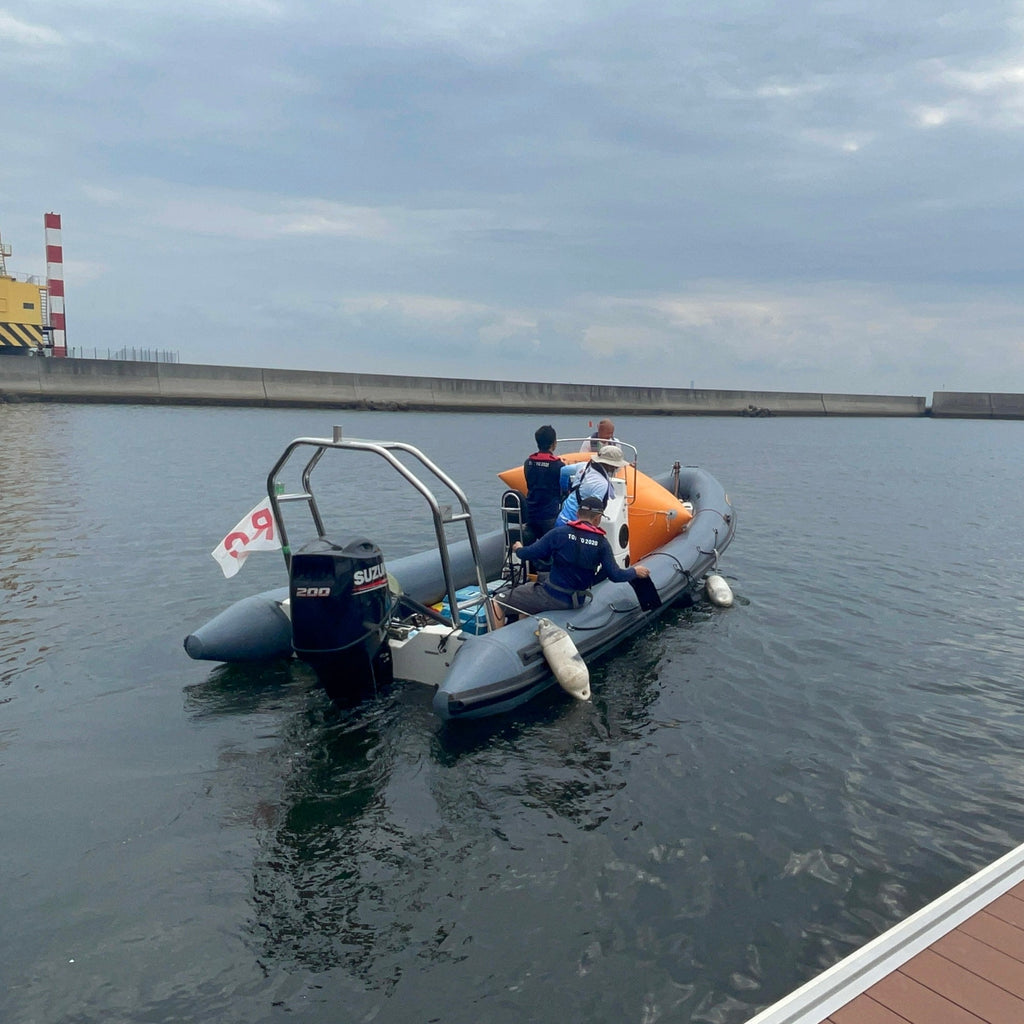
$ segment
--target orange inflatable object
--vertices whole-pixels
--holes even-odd
[[[629,534],[629,560],[633,564],[683,531],[692,518],[692,513],[666,489],[633,466],[626,466],[623,472],[626,482]],[[523,466],[500,472],[497,476],[509,487],[525,495],[526,487]],[[567,464],[590,460],[590,453],[566,453],[559,456]]]

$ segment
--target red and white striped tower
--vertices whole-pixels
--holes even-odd
[[[65,322],[63,259],[61,235],[61,218],[59,214],[47,213],[44,216],[45,241],[47,268],[47,283],[49,307],[49,320],[51,332],[52,356],[64,359],[67,355]]]

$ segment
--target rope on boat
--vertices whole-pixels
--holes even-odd
[[[694,586],[694,581],[691,572],[685,568],[677,557],[669,552],[663,551],[654,551],[644,556],[644,562],[655,556],[666,557],[670,559],[675,563],[676,571],[686,577],[688,587]],[[711,553],[701,551],[698,549],[699,553],[704,554]]]
[[[612,620],[615,614],[627,614],[638,610],[634,607],[620,608],[610,605],[608,610],[612,613],[602,622],[598,624],[590,626],[580,626],[570,622],[564,627],[569,631],[577,631],[582,632],[599,630],[605,628]]]
[[[528,579],[527,566],[525,562],[521,560],[514,559],[511,547],[507,547],[503,570],[503,576],[511,585],[513,589],[517,586],[521,585],[525,585]]]
[[[666,557],[672,560],[675,564],[679,572],[684,573],[689,572],[683,568],[682,564],[676,556],[666,551],[655,550],[643,556],[643,562],[655,557]]]
[[[712,555],[714,560],[713,562],[712,569],[716,572],[718,567],[719,553],[717,545],[718,535],[717,527],[714,532],[715,536],[716,546],[709,551],[698,548],[698,553],[702,555]]]
[[[713,561],[710,568],[713,573],[718,571],[719,550],[718,552],[717,546],[710,551],[700,551],[701,554],[709,555],[713,555]]]
[[[708,506],[704,506],[694,510],[693,515],[693,521],[701,514],[707,512],[711,512],[719,516],[723,521],[727,525],[731,523],[731,515],[721,512],[719,509]]]

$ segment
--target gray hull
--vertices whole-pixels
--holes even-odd
[[[648,568],[663,603],[660,608],[644,612],[631,585],[605,580],[592,588],[593,599],[580,609],[548,612],[544,616],[567,631],[585,661],[593,660],[634,634],[676,602],[699,592],[705,575],[715,567],[719,553],[728,545],[734,535],[736,516],[721,485],[707,472],[691,467],[680,470],[679,495],[694,504],[694,518],[685,532],[641,560]],[[432,703],[436,714],[445,719],[474,718],[505,712],[522,704],[556,684],[534,634],[537,621],[526,617],[495,632],[466,638]],[[657,478],[657,482],[672,490],[670,474]]]
[[[252,662],[292,656],[292,623],[281,605],[290,596],[287,585],[242,599],[187,636],[184,642],[186,652],[192,659],[225,662]],[[386,563],[388,572],[397,582],[403,594],[424,605],[430,605],[443,599],[445,592],[440,555],[432,549]],[[477,582],[469,542],[450,545],[451,568],[457,587],[471,586]],[[500,574],[504,553],[504,537],[500,530],[479,538],[481,559],[488,578]]]
[[[672,604],[698,594],[706,574],[715,569],[719,555],[732,540],[737,519],[723,488],[712,475],[694,466],[657,477],[657,482],[693,505],[694,517],[685,532],[643,558],[663,604],[660,608],[644,611],[631,585],[604,581],[592,587],[592,600],[580,609],[550,612],[545,615],[567,631],[587,662],[604,654],[652,621]],[[534,633],[536,620],[528,618],[483,635],[466,635],[433,699],[434,711],[444,719],[476,718],[502,713],[524,703],[556,684]],[[281,604],[288,596],[287,586],[240,600],[186,638],[185,649],[193,659],[227,662],[247,662],[292,656],[292,625]],[[387,563],[387,570],[397,581],[403,593],[421,604],[429,605],[441,600],[446,591],[439,552],[428,551]],[[499,530],[478,540],[485,578],[499,577],[504,559],[504,536]],[[452,572],[456,587],[476,586],[477,578],[468,542],[450,546]]]

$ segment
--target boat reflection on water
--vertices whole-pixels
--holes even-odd
[[[310,688],[315,684],[315,678],[306,666],[294,659],[282,658],[274,660],[244,664],[222,664],[212,670],[205,681],[184,688],[186,710],[196,718],[276,710],[294,702],[295,694]]]
[[[221,666],[187,692],[187,711],[196,719],[237,714],[241,723],[256,716],[261,744],[240,744],[221,751],[216,786],[232,820],[252,826],[256,845],[252,876],[253,925],[246,941],[266,971],[330,973],[358,991],[362,1013],[390,994],[404,975],[480,954],[476,944],[491,945],[513,920],[524,890],[543,900],[553,887],[576,887],[573,845],[580,834],[599,835],[618,810],[616,796],[628,786],[628,764],[617,751],[652,729],[650,710],[657,700],[667,631],[689,630],[698,611],[680,608],[593,669],[594,699],[577,703],[555,689],[531,705],[530,714],[449,725],[433,716],[430,693],[415,684],[399,685],[355,707],[339,710],[316,685],[313,671],[297,660],[250,666]],[[539,849],[558,850],[557,859],[538,855]],[[540,810],[544,835],[533,835]],[[542,913],[559,914],[556,903]]]

